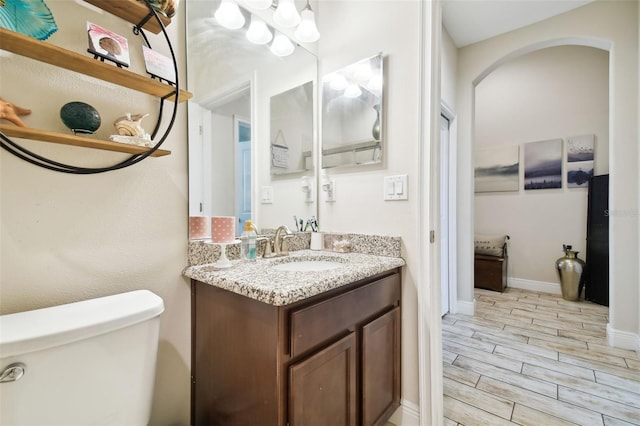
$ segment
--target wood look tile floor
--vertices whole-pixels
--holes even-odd
[[[565,301],[561,296],[508,288],[504,293],[475,289],[476,315],[447,314],[442,319],[445,425],[533,425],[540,426],[563,425],[640,425],[640,356],[638,352],[609,347],[605,336],[609,308],[584,301],[575,302]]]

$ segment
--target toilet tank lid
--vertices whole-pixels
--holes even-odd
[[[160,315],[164,310],[163,300],[151,291],[145,290],[138,290],[129,292],[56,306],[0,316],[0,357],[4,358],[50,348],[106,333],[142,322]]]

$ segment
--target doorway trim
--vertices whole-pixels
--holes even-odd
[[[457,292],[457,199],[455,195],[457,191],[457,126],[456,115],[453,109],[443,100],[440,101],[441,115],[449,121],[449,133],[447,166],[448,188],[450,195],[447,199],[448,203],[447,207],[448,225],[447,233],[448,237],[448,267],[449,313],[458,313]],[[441,146],[444,141],[440,141]]]
[[[475,147],[475,118],[476,104],[475,95],[477,86],[489,75],[504,64],[528,54],[548,48],[562,46],[582,46],[595,48],[609,52],[609,91],[609,104],[610,108],[609,119],[609,140],[613,141],[613,134],[611,110],[613,103],[613,94],[611,90],[613,82],[611,53],[612,49],[612,42],[608,40],[587,36],[583,37],[559,37],[523,45],[512,50],[490,63],[471,80],[469,102],[468,108],[470,113],[468,133],[468,145],[462,140],[461,148],[469,153],[468,159],[462,159],[462,169],[468,168],[471,178],[462,180],[461,184],[457,189],[468,201],[471,214],[469,222],[458,227],[459,231],[457,236],[462,246],[473,247],[473,238],[475,226],[474,218],[475,214],[474,210],[475,196],[472,179],[474,167],[473,162]],[[473,315],[475,311],[474,286],[473,249],[461,251],[458,257],[458,277],[461,277],[460,283],[461,289],[460,294],[470,294],[471,300],[458,300],[459,313]],[[612,144],[609,148],[611,157]]]

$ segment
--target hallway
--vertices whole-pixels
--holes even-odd
[[[448,314],[442,318],[445,425],[603,425],[640,425],[640,353],[609,347],[606,341],[607,307],[583,301],[577,302],[564,301],[561,296],[508,288],[504,293],[475,289],[476,312],[474,316]]]

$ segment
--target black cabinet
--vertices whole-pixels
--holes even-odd
[[[590,179],[589,186],[587,212],[587,232],[585,281],[585,299],[608,307],[609,303],[609,216],[608,203],[609,175],[594,176]]]

